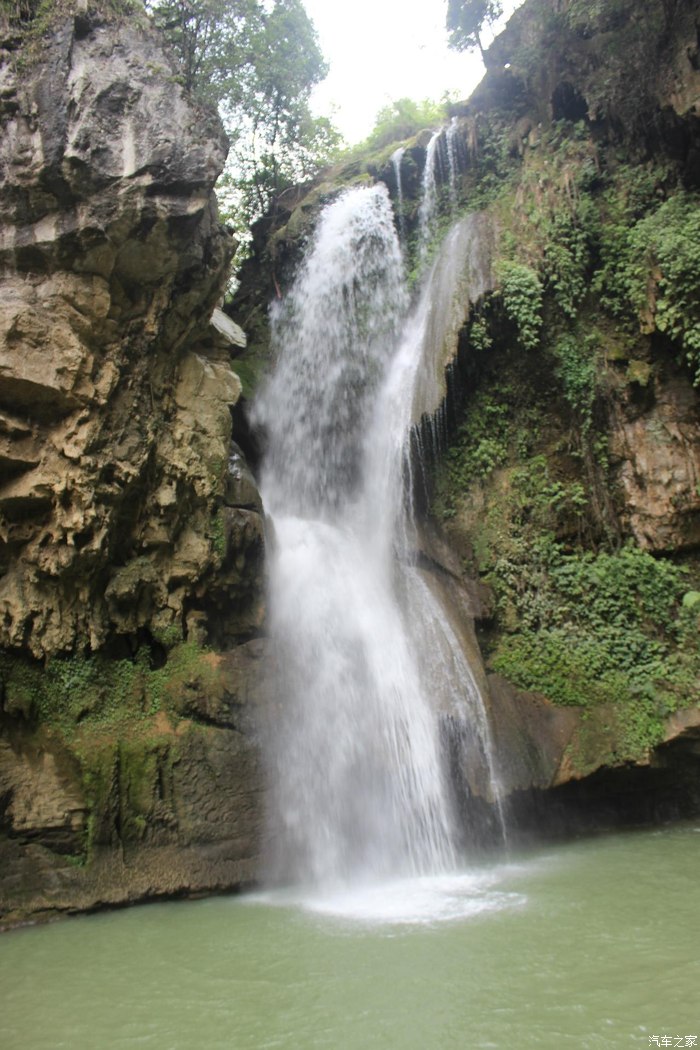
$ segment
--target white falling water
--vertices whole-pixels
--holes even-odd
[[[404,204],[402,177],[402,163],[405,152],[405,147],[398,147],[392,154],[390,159],[393,168],[397,194],[397,206],[399,234],[402,242],[405,242],[405,227]]]
[[[421,201],[418,212],[418,254],[420,263],[425,266],[431,244],[434,240],[437,230],[437,220],[440,212],[441,180],[446,184],[442,192],[453,218],[456,214],[458,201],[457,196],[458,164],[457,148],[459,127],[458,118],[454,117],[446,127],[437,129],[433,134],[427,146],[425,164],[422,176]]]
[[[274,527],[270,571],[270,626],[280,671],[279,704],[274,714],[272,806],[279,871],[317,886],[450,870],[455,865],[455,830],[439,730],[439,711],[472,728],[468,734],[479,752],[489,751],[488,727],[474,679],[438,598],[416,565],[414,527],[410,513],[408,440],[419,378],[431,349],[430,301],[439,291],[433,281],[460,280],[436,262],[417,309],[410,311],[388,193],[380,186],[349,190],[325,210],[297,278],[274,318],[274,337],[279,356],[277,368],[256,406],[256,422],[268,435],[261,490]]]
[[[457,208],[457,183],[458,165],[457,154],[458,132],[459,129],[457,117],[453,117],[445,132],[445,139],[448,163],[449,181],[448,185],[451,211],[454,216]]]
[[[424,265],[426,261],[431,240],[435,232],[435,225],[438,212],[438,187],[437,170],[439,142],[444,131],[440,128],[434,132],[427,146],[425,164],[422,177],[421,198],[418,214],[418,248],[419,264]]]

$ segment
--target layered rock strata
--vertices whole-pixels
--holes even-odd
[[[240,384],[229,364],[227,346],[208,325],[222,288],[232,244],[217,219],[212,187],[225,159],[226,144],[217,119],[193,106],[181,90],[159,44],[142,24],[81,15],[55,25],[36,55],[25,56],[29,44],[6,28],[2,70],[3,132],[0,159],[3,181],[0,261],[3,283],[0,356],[1,514],[0,645],[26,647],[37,657],[68,650],[85,639],[96,650],[112,635],[178,625],[201,600],[205,580],[219,564],[211,541],[214,504],[221,501],[229,457],[229,409],[239,398]]]
[[[223,293],[233,244],[218,220],[214,188],[228,145],[217,117],[191,101],[145,16],[79,4],[62,6],[46,25],[0,22],[0,282],[0,645],[4,650],[0,672],[0,921],[152,896],[233,886],[250,879],[256,850],[261,786],[254,730],[215,697],[234,699],[247,689],[251,660],[205,654],[206,643],[253,645],[264,615],[261,596],[263,531],[260,500],[239,448],[232,445],[232,410],[242,390],[229,353],[242,334],[219,314],[216,328],[209,321]]]

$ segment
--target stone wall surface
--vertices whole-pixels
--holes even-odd
[[[231,365],[230,341],[208,323],[224,289],[233,244],[218,220],[214,187],[228,147],[218,118],[185,95],[163,46],[142,15],[117,16],[107,5],[65,5],[46,27],[0,24],[0,648],[4,649],[0,702],[0,922],[168,894],[229,888],[251,880],[258,847],[261,787],[258,748],[251,720],[239,729],[241,683],[260,654],[239,674],[235,645],[257,635],[262,622],[263,523],[259,496],[240,450],[231,443],[232,413],[242,387]],[[139,652],[149,657],[132,685],[120,692],[110,660],[133,661]],[[227,662],[194,650],[217,640],[233,648]],[[45,692],[40,661],[51,664],[64,685]],[[156,682],[162,664],[168,685],[147,697],[144,682]],[[173,648],[193,659],[173,676]],[[80,667],[95,685],[79,695]],[[106,686],[89,662],[102,657]]]
[[[230,408],[240,396],[240,383],[231,368],[226,345],[208,323],[222,290],[232,243],[218,221],[212,187],[225,161],[226,143],[216,117],[197,108],[183,93],[157,39],[144,25],[102,20],[96,15],[69,18],[55,26],[39,55],[18,66],[23,47],[8,31],[2,58],[2,109],[0,235],[3,291],[0,324],[0,645],[27,648],[37,657],[70,650],[85,639],[96,650],[112,635],[179,624],[201,597],[203,583],[218,561],[212,542],[215,502],[221,503],[230,452]],[[230,578],[224,587],[234,591],[240,582]]]

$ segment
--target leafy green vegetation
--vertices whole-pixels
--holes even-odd
[[[181,66],[183,85],[196,96],[217,106],[232,145],[226,171],[218,187],[227,220],[246,238],[249,223],[265,211],[275,195],[288,186],[308,179],[337,152],[341,139],[328,118],[312,116],[309,103],[311,92],[327,73],[316,32],[300,0],[275,0],[270,4],[255,0],[149,0],[148,6],[157,25],[163,30]]]
[[[598,348],[598,337],[596,331],[585,334],[579,331],[563,333],[555,342],[553,349],[557,361],[556,373],[561,382],[564,397],[578,416],[582,438],[588,438],[593,420],[593,408],[597,390],[599,369]]]
[[[596,531],[586,477],[561,441],[564,405],[536,398],[541,376],[529,381],[513,355],[504,360],[502,350],[470,399],[460,429],[437,476],[434,509],[449,527],[466,531],[473,546],[475,567],[494,590],[497,612],[484,637],[489,664],[521,688],[540,691],[556,703],[592,710],[608,704],[615,708],[616,757],[633,759],[662,738],[664,719],[676,708],[700,702],[700,652],[697,645],[700,599],[689,570],[667,558],[655,557],[630,543],[618,549],[592,549],[587,545]]]
[[[473,50],[477,47],[483,58],[484,53],[481,36],[484,26],[490,26],[500,17],[503,11],[501,0],[448,0],[446,22],[446,27],[449,33],[449,46],[457,50]]]
[[[657,558],[630,543],[617,550],[590,550],[583,543],[591,528],[588,490],[579,477],[553,473],[560,456],[551,445],[546,456],[531,445],[544,447],[549,424],[542,405],[527,402],[529,390],[519,390],[516,377],[482,385],[473,400],[438,478],[435,509],[449,525],[453,520],[470,535],[477,568],[495,591],[496,615],[484,638],[490,665],[521,688],[540,691],[556,703],[590,709],[612,704],[616,709],[617,757],[634,758],[663,737],[663,718],[678,707],[700,702],[700,655],[697,644],[700,598],[695,601],[688,570],[666,558]]]
[[[586,296],[595,262],[599,239],[600,209],[595,198],[601,178],[599,160],[584,123],[558,121],[540,137],[536,149],[527,151],[524,162],[520,168],[509,153],[507,134],[492,127],[490,153],[502,159],[493,166],[490,181],[499,186],[493,207],[499,218],[502,231],[497,273],[501,280],[504,307],[519,328],[521,344],[533,349],[538,343],[546,306],[549,312],[547,329],[551,333],[554,324],[564,332],[575,323]]]
[[[658,559],[631,545],[615,553],[567,552],[550,537],[540,543],[536,594],[529,585],[519,589],[499,562],[492,575],[501,603],[511,602],[517,609],[517,630],[500,636],[491,658],[492,666],[522,688],[541,691],[556,703],[592,709],[605,703],[618,707],[620,757],[634,759],[663,739],[665,718],[677,708],[700,702],[700,661],[697,650],[698,615],[690,616],[681,603],[687,582],[684,570],[666,559]]]
[[[568,318],[574,318],[586,291],[592,234],[596,218],[591,198],[580,195],[572,206],[555,211],[545,226],[544,232],[546,243],[543,266],[545,279],[561,312]]]
[[[697,195],[680,189],[671,169],[646,163],[628,167],[597,151],[584,124],[557,123],[540,136],[519,167],[511,160],[511,176],[497,178],[498,193],[490,198],[500,225],[499,290],[473,316],[466,334],[473,371],[464,413],[436,479],[434,512],[472,542],[473,568],[492,586],[496,601],[495,618],[483,630],[489,665],[521,688],[542,691],[550,700],[585,711],[595,747],[609,746],[615,761],[634,760],[663,738],[665,718],[677,708],[700,702],[699,597],[697,577],[680,563],[620,542],[605,501],[611,501],[606,409],[612,386],[649,384],[653,373],[646,334],[656,330],[666,337],[654,352],[673,354],[676,346],[698,378],[700,211]]]
[[[456,514],[460,497],[474,485],[484,483],[497,469],[506,465],[512,458],[520,459],[528,456],[542,424],[543,408],[536,393],[528,383],[519,384],[520,372],[516,369],[513,376],[506,379],[490,371],[487,381],[478,384],[437,474],[435,486],[434,510],[444,521],[453,518]],[[483,338],[487,328],[484,317],[478,315],[470,326],[470,341],[476,353],[475,338]],[[482,353],[489,354],[490,338],[484,342]]]
[[[180,694],[187,682],[199,682],[203,689],[212,684],[213,671],[207,659],[207,651],[192,642],[176,642],[175,632],[170,632],[165,639],[171,648],[164,666],[157,668],[151,667],[151,652],[148,646],[141,646],[134,659],[111,660],[101,654],[53,658],[45,667],[11,653],[0,654],[0,688],[5,697],[5,709],[39,725],[50,725],[69,735],[81,726],[125,728],[164,709],[171,714],[178,714]]]
[[[542,284],[536,272],[525,264],[503,260],[499,267],[499,274],[503,304],[506,313],[516,325],[519,340],[524,349],[533,349],[538,345],[542,322]]]
[[[630,544],[615,553],[568,552],[550,536],[543,535],[530,553],[537,568],[536,589],[525,579],[517,588],[504,560],[497,560],[493,569],[502,603],[510,603],[517,613],[518,629],[513,636],[500,640],[493,665],[506,674],[509,667],[520,685],[527,678],[529,688],[541,688],[556,702],[586,705],[601,699],[626,700],[636,692],[656,696],[656,686],[693,688],[697,670],[690,648],[691,617],[686,616],[681,603],[688,584],[685,571],[666,559],[656,558]]]
[[[609,202],[615,220],[607,230],[602,251],[603,265],[597,279],[606,306],[614,314],[632,319],[648,331],[656,329],[669,337],[680,349],[693,373],[696,385],[700,385],[700,196],[680,189],[659,205],[657,197],[653,210],[642,209],[641,202],[635,197]],[[651,195],[647,182],[647,201]]]
[[[447,119],[446,101],[435,101],[428,99],[417,101],[404,97],[389,103],[380,109],[376,115],[374,128],[366,140],[357,150],[364,152],[382,148],[412,137],[422,130],[438,126]]]
[[[474,120],[468,134],[469,147],[471,154],[470,168],[466,174],[462,193],[464,206],[467,211],[482,210],[502,198],[517,182],[519,165],[514,153],[512,131],[508,114],[497,112],[487,116],[479,115]]]

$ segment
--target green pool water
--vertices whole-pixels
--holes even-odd
[[[319,1047],[335,1050],[560,1047],[596,1048],[700,1045],[700,823],[610,836],[529,851],[455,875],[362,887],[325,896],[281,892],[146,906],[20,930],[0,936],[0,1049],[5,1050],[230,1050]]]

